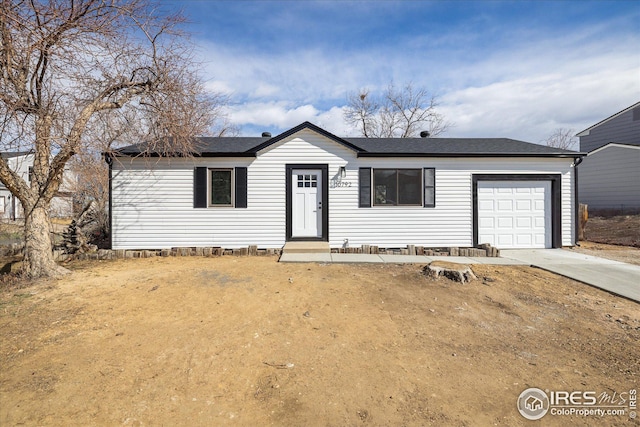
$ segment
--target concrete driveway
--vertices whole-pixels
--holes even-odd
[[[640,303],[640,266],[633,265],[583,254],[557,249],[524,249],[520,250],[500,250],[501,257],[512,259],[577,280]]]

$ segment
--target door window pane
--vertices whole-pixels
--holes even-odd
[[[318,176],[314,174],[315,175],[297,175],[297,187],[302,188],[308,188],[317,187]]]

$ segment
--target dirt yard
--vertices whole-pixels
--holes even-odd
[[[640,360],[640,305],[543,271],[525,267],[473,266],[480,280],[464,285],[445,280],[433,281],[423,276],[419,265],[368,265],[279,264],[274,257],[226,258],[161,258],[75,264],[73,274],[63,280],[4,290],[0,293],[0,425],[112,426],[313,425],[325,426],[360,425],[518,426],[531,424],[516,411],[516,398],[526,388],[626,393],[639,388]],[[638,425],[628,415],[603,418],[560,417],[546,414],[543,425]]]
[[[601,217],[597,217],[589,218],[585,231],[585,236],[586,240],[580,242],[580,246],[573,247],[569,250],[586,254],[633,264],[640,265],[640,215],[625,215],[627,216]]]
[[[623,215],[625,216],[603,217],[590,217],[587,222],[585,230],[585,239],[591,242],[617,245],[632,246],[640,249],[640,215]]]
[[[565,249],[594,256],[637,265],[640,265],[640,247],[634,247],[614,245],[586,241],[582,241],[579,246]]]

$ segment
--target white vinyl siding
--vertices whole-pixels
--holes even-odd
[[[436,171],[436,208],[374,206],[370,208],[357,208],[357,188],[341,189],[343,209],[337,212],[333,203],[330,208],[330,244],[338,247],[346,238],[352,246],[367,244],[383,247],[403,247],[409,244],[437,247],[457,246],[470,247],[473,243],[472,175],[496,173],[505,174],[539,174],[560,173],[562,185],[562,246],[573,246],[573,219],[572,215],[574,199],[572,184],[573,169],[571,165],[572,159],[534,159],[512,158],[499,159],[481,158],[417,158],[413,159],[401,158],[359,158],[359,167],[389,167],[393,165],[400,168],[434,167]],[[357,181],[358,170],[347,167],[347,181]],[[352,194],[346,194],[346,190],[352,190]]]
[[[154,249],[183,246],[212,246],[235,248],[251,245],[278,248],[284,246],[286,231],[286,212],[285,165],[290,164],[328,164],[329,185],[329,242],[332,247],[342,247],[346,239],[351,247],[366,244],[384,247],[403,247],[409,244],[428,246],[471,246],[473,242],[472,174],[503,173],[562,173],[562,227],[563,245],[573,245],[573,218],[572,159],[474,158],[358,158],[354,151],[310,130],[303,130],[265,149],[255,158],[211,158],[143,160],[121,159],[114,162],[112,187],[113,245],[115,249]],[[360,167],[403,169],[436,168],[436,207],[406,206],[359,208],[358,176]],[[213,168],[248,167],[247,182],[247,208],[193,209],[193,170],[195,166]],[[340,166],[346,167],[346,176],[340,177]]]

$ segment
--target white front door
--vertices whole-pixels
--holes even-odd
[[[292,172],[292,237],[297,238],[304,237],[317,238],[322,237],[322,171],[313,169],[294,169]]]

